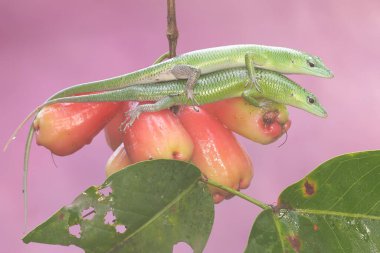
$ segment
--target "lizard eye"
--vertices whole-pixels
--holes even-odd
[[[315,103],[315,99],[309,96],[308,95],[307,100],[309,104],[314,104]]]
[[[307,60],[308,65],[313,68],[314,66],[315,68],[315,64],[309,60]]]

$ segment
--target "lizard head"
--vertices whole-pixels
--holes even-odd
[[[261,90],[261,92],[256,91],[256,88],[252,88],[253,90],[252,94],[253,98],[258,99],[264,99],[272,101],[281,104],[292,106],[306,111],[317,116],[322,117],[327,117],[327,113],[320,103],[315,95],[304,88],[292,80],[287,77],[283,75],[273,71],[263,70],[257,70],[257,75]]]
[[[299,59],[295,59],[291,62],[294,62],[295,67],[302,69],[303,73],[301,74],[308,74],[320,77],[328,78],[332,78],[334,76],[331,70],[328,69],[320,58],[306,53],[301,53],[300,57],[297,58]]]
[[[310,92],[302,88],[301,92],[297,92],[290,94],[293,98],[289,104],[293,106],[304,110],[315,115],[323,118],[327,117],[327,113],[320,103],[319,102],[316,96]]]
[[[265,62],[261,65],[266,65],[268,70],[269,69],[283,73],[303,74],[321,77],[327,78],[331,78],[334,76],[331,70],[328,69],[320,58],[311,54],[302,51],[286,48],[276,47],[278,48],[271,47],[270,50],[267,50],[261,60],[261,61]],[[258,58],[260,60],[257,56],[256,59]]]

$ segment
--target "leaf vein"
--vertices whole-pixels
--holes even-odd
[[[351,189],[355,186],[364,178],[369,174],[375,170],[376,169],[380,167],[380,166],[375,166],[366,173],[364,174],[360,177],[349,187],[346,190],[339,198],[338,200],[334,202],[334,204],[327,210],[330,210],[343,200],[343,199]]]
[[[358,214],[350,213],[335,211],[324,210],[306,209],[295,209],[293,210],[302,214],[314,214],[318,215],[337,216],[347,217],[356,218],[366,219],[375,220],[380,220],[380,216],[371,215],[363,214]]]
[[[281,243],[282,252],[285,252],[285,247],[284,243],[282,239],[281,232],[281,228],[278,222],[278,218],[277,220],[272,213],[271,215],[272,217],[275,225],[278,236]]]
[[[338,244],[342,250],[343,253],[344,251],[344,250],[336,233],[334,229],[332,229],[332,228],[328,222],[325,218],[324,216],[323,218],[327,225],[334,235],[336,240],[338,243]]]

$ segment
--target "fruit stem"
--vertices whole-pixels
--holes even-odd
[[[176,17],[175,0],[167,0],[167,37],[169,44],[169,58],[172,58],[176,56],[176,51],[177,41],[179,34],[176,22]]]
[[[272,208],[271,206],[264,203],[251,197],[240,192],[224,185],[220,184],[212,179],[202,178],[202,181],[208,184],[216,187],[223,190],[235,195],[265,210],[269,209],[273,209]]]

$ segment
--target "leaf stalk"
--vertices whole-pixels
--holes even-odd
[[[270,209],[272,209],[272,207],[260,201],[238,191],[227,186],[221,184],[211,179],[203,178],[202,179],[203,182],[218,188],[222,190],[226,191],[243,199],[265,210]]]

